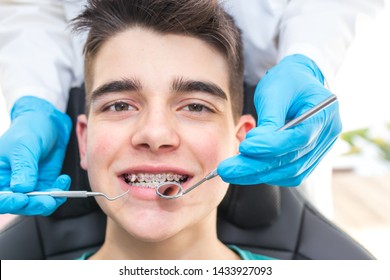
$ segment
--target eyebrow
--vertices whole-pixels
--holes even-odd
[[[214,95],[223,99],[227,100],[227,94],[217,85],[211,82],[206,81],[188,80],[182,77],[179,77],[174,79],[173,84],[172,82],[171,90],[175,92],[194,92],[196,91],[201,92],[205,92]]]
[[[92,92],[91,99],[91,100],[96,99],[99,97],[108,93],[118,92],[131,91],[139,91],[142,89],[142,85],[140,81],[134,78],[123,78],[120,80],[114,81],[106,83],[102,85]]]
[[[226,100],[227,100],[227,95],[219,86],[214,83],[210,82],[194,80],[189,80],[182,77],[178,77],[173,80],[171,87],[172,92],[205,92]],[[104,84],[100,86],[92,92],[91,99],[92,100],[99,98],[99,97],[109,93],[131,91],[142,91],[142,86],[141,82],[137,79],[133,78],[123,78],[120,80],[112,81]]]

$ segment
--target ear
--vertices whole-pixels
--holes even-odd
[[[252,115],[248,115],[250,114],[241,116],[236,126],[236,137],[239,142],[241,142],[245,139],[246,135],[250,130],[256,126],[256,122]]]
[[[87,170],[87,159],[86,155],[87,147],[87,131],[88,125],[87,116],[84,114],[78,116],[77,120],[76,129],[76,133],[78,142],[80,159],[80,163],[81,167],[85,170]]]

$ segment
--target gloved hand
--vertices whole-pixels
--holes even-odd
[[[339,112],[338,103],[334,103],[322,111],[299,124],[286,130],[275,132],[278,128],[282,127],[287,121],[295,118],[324,100],[332,94],[323,86],[324,78],[321,72],[314,62],[303,55],[292,55],[285,58],[278,64],[269,70],[256,87],[254,100],[258,118],[258,126],[249,132],[245,140],[241,143],[239,148],[240,154],[225,160],[219,164],[217,172],[224,181],[235,184],[246,185],[264,183],[281,186],[298,186],[310,174],[333,144],[341,132],[342,128]]]
[[[11,112],[11,126],[0,138],[0,191],[13,191],[15,194],[6,194],[0,195],[0,213],[7,213],[25,215],[49,215],[61,205],[66,199],[47,196],[27,196],[22,193],[33,191],[64,190],[68,190],[70,185],[70,178],[66,174],[58,177],[61,170],[66,148],[69,138],[72,124],[70,118],[56,109],[47,101],[31,96],[27,96],[19,99],[15,104]]]

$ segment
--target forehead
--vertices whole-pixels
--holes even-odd
[[[91,89],[92,91],[101,85],[110,81],[120,78],[136,78],[148,86],[161,88],[165,84],[170,84],[172,81],[172,77],[188,77],[194,80],[209,80],[221,87],[227,94],[229,91],[229,80],[227,60],[221,53],[209,44],[197,38],[182,35],[166,34],[162,34],[143,28],[131,28],[113,36],[103,44],[95,56],[92,66]]]

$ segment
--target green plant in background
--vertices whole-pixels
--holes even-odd
[[[345,155],[354,155],[362,153],[363,147],[359,146],[359,140],[363,139],[368,142],[376,146],[381,153],[384,160],[390,161],[390,143],[384,139],[379,137],[375,137],[371,136],[369,128],[362,128],[354,130],[345,132],[341,134],[340,138],[344,141],[349,145],[350,149]],[[390,124],[386,124],[386,129],[390,132]]]
[[[381,151],[384,159],[388,161],[390,161],[390,144],[382,139],[380,138],[370,138],[371,142],[377,146]]]
[[[342,133],[340,137],[340,139],[344,140],[345,142],[349,144],[350,150],[345,154],[347,155],[349,155],[358,154],[362,152],[361,146],[360,148],[355,142],[359,137],[362,138],[367,139],[368,129],[364,128],[365,129],[359,129],[346,132]]]

